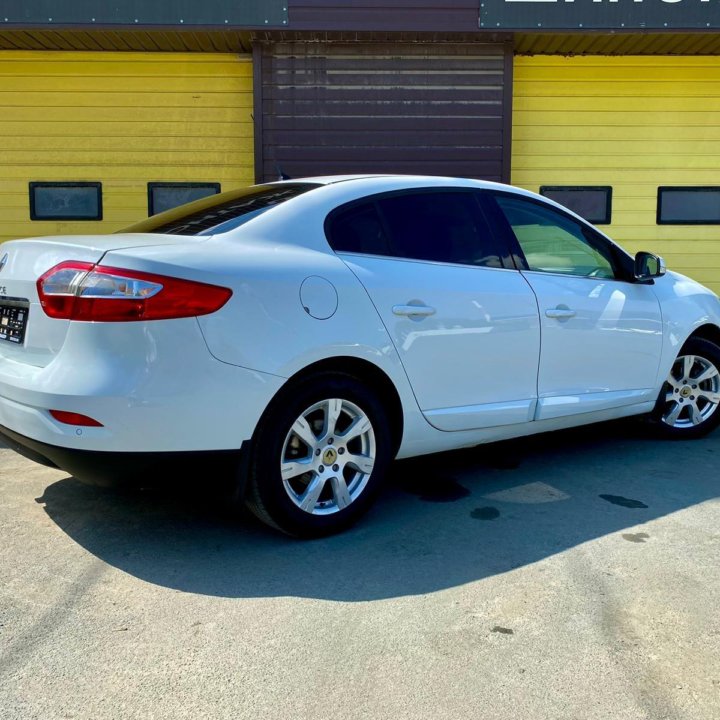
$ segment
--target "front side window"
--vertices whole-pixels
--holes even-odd
[[[330,217],[327,227],[328,240],[332,248],[339,252],[354,252],[389,256],[407,259],[493,267],[504,267],[494,239],[481,216],[479,205],[473,193],[460,191],[432,191],[404,192],[377,197],[339,210]]]
[[[495,199],[510,226],[525,257],[530,270],[578,276],[616,278],[610,248],[597,242],[586,228],[571,218],[533,201],[507,195],[497,195]]]

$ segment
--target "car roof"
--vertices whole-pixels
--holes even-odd
[[[385,177],[400,177],[393,174],[345,174],[343,175],[332,175],[291,178],[284,179],[283,182],[305,182],[326,185],[342,182],[346,182],[356,180]]]
[[[388,174],[354,174],[302,177],[268,183],[275,185],[286,183],[293,184],[312,184],[328,189],[332,187],[361,190],[366,189],[372,189],[373,181],[380,182],[378,190],[407,189],[426,187],[465,187],[510,192],[515,194],[537,199],[541,199],[546,203],[555,206],[583,220],[579,216],[547,197],[543,197],[527,189],[504,183],[480,179],[434,175]]]
[[[409,189],[440,187],[466,187],[501,191],[542,201],[546,205],[553,206],[576,218],[586,224],[590,223],[576,213],[549,197],[543,196],[528,189],[505,183],[474,178],[433,175],[421,175],[388,173],[386,174],[354,174],[319,176],[295,178],[269,183],[275,185],[285,183],[304,183],[313,184],[327,188],[341,185],[349,190],[353,188],[360,190],[372,185],[372,181],[381,181],[383,186],[377,190],[391,191],[395,189]],[[606,237],[598,228],[593,228],[598,232]]]
[[[409,183],[413,186],[419,183],[428,183],[434,186],[443,184],[458,185],[467,185],[475,187],[498,188],[504,188],[517,191],[522,189],[492,181],[468,178],[434,175],[390,173],[376,174],[354,174],[315,176],[292,178],[274,182],[271,184],[286,183],[310,183],[320,185],[331,185],[341,183],[348,183],[361,182],[376,179]]]

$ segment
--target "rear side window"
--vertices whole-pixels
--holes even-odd
[[[264,212],[318,186],[311,183],[284,183],[275,185],[257,186],[215,195],[160,213],[121,231],[123,233],[154,233],[174,235],[197,236],[225,233],[238,227]]]
[[[328,226],[328,239],[333,250],[390,256],[408,259],[494,267],[503,267],[495,242],[485,223],[473,192],[405,192],[382,196],[370,201],[343,209],[332,216]]]
[[[336,252],[354,252],[366,254],[387,255],[392,254],[383,225],[375,204],[371,202],[352,206],[335,216],[330,227],[331,245]]]

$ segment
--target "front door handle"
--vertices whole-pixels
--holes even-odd
[[[550,318],[561,319],[568,319],[576,316],[576,311],[571,309],[566,306],[558,306],[558,307],[546,310],[545,313],[546,317]]]
[[[420,317],[426,317],[434,315],[436,313],[436,309],[432,307],[424,305],[394,305],[392,308],[392,312],[397,316]]]

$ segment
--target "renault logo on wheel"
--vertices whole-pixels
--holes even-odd
[[[328,448],[323,455],[323,460],[326,465],[331,465],[337,460],[337,455],[336,451],[332,448]]]
[[[0,260],[0,270],[1,272],[7,263],[9,258],[9,254],[6,252],[2,257]]]

